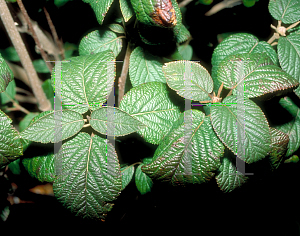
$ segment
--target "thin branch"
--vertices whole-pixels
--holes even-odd
[[[56,45],[59,49],[61,57],[62,55],[62,60],[66,59],[65,58],[64,51],[64,47],[63,49],[62,44],[58,37],[57,32],[54,25],[48,12],[44,6],[44,12],[46,16],[46,18],[48,22],[49,27],[50,29]]]
[[[300,21],[297,22],[291,25],[287,28],[285,29],[287,30],[291,29],[298,25],[300,22]]]
[[[35,104],[37,104],[37,99],[35,97],[31,96],[25,96],[17,94],[16,93],[15,98],[16,100],[20,102],[30,103]]]
[[[9,95],[6,91],[4,92],[5,94],[13,104],[15,108],[15,110],[18,110],[23,112],[27,114],[31,113],[26,109],[14,101]],[[7,110],[11,110],[11,111],[14,109],[8,108],[7,109]]]
[[[184,7],[189,4],[189,3],[193,1],[194,0],[185,0],[178,4],[179,7]]]
[[[17,0],[17,2],[24,17],[28,25],[29,29],[36,44],[40,52],[42,57],[46,64],[50,72],[52,71],[53,67],[49,61],[48,57],[44,50],[43,49],[37,36],[35,32],[31,23],[31,21],[28,15],[24,5],[23,6],[22,0]]]
[[[19,56],[19,57],[29,79],[32,90],[39,103],[39,109],[42,111],[51,110],[51,102],[47,99],[39,81],[40,81],[34,68],[31,60],[25,46],[19,33],[14,23],[14,21],[8,8],[6,4],[5,0],[0,0],[0,15],[3,23],[13,44]]]
[[[209,11],[205,13],[205,16],[210,16],[226,8],[231,8],[237,5],[238,5],[242,4],[242,0],[223,0],[223,1],[213,6]]]
[[[123,65],[121,75],[119,78],[118,86],[119,90],[118,101],[118,106],[120,105],[120,101],[121,101],[124,95],[125,85],[127,77],[129,66],[129,62],[131,51],[132,51],[128,42],[126,51]]]

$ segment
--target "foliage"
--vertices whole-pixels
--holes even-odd
[[[31,142],[50,143],[63,142],[59,152],[31,158],[23,158],[21,162],[30,175],[41,181],[52,182],[55,196],[63,205],[76,215],[84,218],[104,220],[114,206],[114,201],[133,179],[139,192],[144,195],[150,192],[154,183],[166,182],[174,186],[185,186],[205,183],[215,178],[220,189],[225,192],[231,192],[245,184],[250,178],[238,168],[237,161],[249,166],[267,159],[273,172],[283,163],[299,162],[295,153],[300,147],[300,110],[286,94],[293,92],[300,98],[300,34],[297,30],[288,34],[280,23],[293,24],[300,20],[300,6],[298,0],[270,0],[269,7],[270,14],[280,22],[276,30],[278,45],[271,40],[265,43],[250,33],[237,33],[225,38],[216,48],[212,56],[212,75],[199,63],[192,61],[193,49],[189,44],[190,33],[183,24],[180,8],[175,0],[160,0],[156,3],[150,0],[120,0],[121,24],[114,22],[91,32],[82,38],[78,47],[79,56],[70,57],[77,47],[66,43],[71,61],[65,60],[59,74],[54,67],[50,78],[44,82],[43,89],[53,104],[53,90],[61,103],[61,107],[39,113],[29,113],[20,124],[20,133],[11,125],[12,121],[4,112],[0,110],[0,166],[4,167],[21,156]],[[120,163],[114,143],[108,141],[109,136],[115,140],[136,132],[146,142],[157,145],[154,155],[137,163]],[[117,108],[110,99],[116,80],[116,60],[124,46],[124,37],[128,40],[127,50],[130,54],[127,59],[131,86],[122,98]],[[6,106],[16,95],[12,71],[4,60],[19,61],[13,49],[9,48],[1,51],[0,62],[0,76],[1,104]],[[280,104],[294,116],[292,121],[272,128],[265,113],[256,101],[271,99],[281,95]],[[100,26],[114,1],[102,1],[82,0],[91,5]],[[165,45],[172,41],[176,46],[174,54],[185,60],[175,60],[150,52],[149,47]],[[136,15],[136,34],[129,36],[126,23]],[[37,72],[48,74],[48,69],[42,59],[34,62]],[[251,7],[257,1],[243,0],[244,6]],[[66,1],[54,1],[57,6],[65,5]],[[180,104],[174,102],[174,97],[181,100]],[[198,1],[207,4],[211,1]]]

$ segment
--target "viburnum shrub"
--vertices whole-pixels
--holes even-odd
[[[64,60],[55,60],[51,78],[42,85],[52,103],[52,109],[44,108],[40,114],[31,112],[19,123],[19,132],[11,125],[12,121],[4,112],[0,111],[0,163],[3,168],[18,159],[32,142],[54,143],[54,151],[46,155],[29,158],[22,158],[21,162],[29,173],[41,181],[53,182],[54,196],[70,211],[83,218],[104,220],[123,189],[134,179],[138,190],[142,195],[152,190],[153,180],[184,186],[204,183],[215,178],[221,191],[230,192],[243,185],[252,176],[245,173],[245,167],[267,158],[272,171],[277,169],[281,163],[297,161],[296,153],[300,144],[300,120],[299,109],[287,95],[294,92],[300,99],[300,31],[298,26],[300,18],[300,2],[296,0],[269,0],[269,11],[273,18],[278,21],[277,26],[270,26],[276,31],[267,43],[248,33],[235,33],[224,39],[214,50],[211,61],[212,69],[211,74],[198,61],[191,61],[191,48],[188,43],[191,36],[187,28],[183,25],[181,12],[176,0],[119,0],[121,16],[107,26],[91,32],[82,38],[78,48],[79,56],[69,57]],[[157,146],[153,157],[144,158],[141,162],[120,164],[115,146],[116,142],[122,142],[122,137],[136,132],[146,141]],[[258,103],[281,95],[280,103],[294,117],[292,121],[272,128]],[[2,110],[8,109],[6,102],[14,100],[15,90],[13,73],[1,55],[0,60],[0,90],[8,97],[2,96]],[[114,0],[99,1],[83,0],[92,7],[100,25]],[[115,87],[117,58],[125,42],[127,43],[122,72]],[[170,57],[151,53],[151,48],[175,46],[173,53]],[[253,6],[255,1],[243,0],[245,6]],[[128,71],[130,82],[125,83]],[[134,18],[135,24],[127,23]],[[208,4],[213,1],[199,1]],[[55,93],[54,100],[51,84]]]

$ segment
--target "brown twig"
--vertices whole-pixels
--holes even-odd
[[[65,58],[64,52],[64,48],[62,46],[61,42],[58,37],[57,32],[54,25],[48,12],[44,6],[44,12],[46,16],[47,21],[53,37],[56,45],[59,49],[61,57],[62,57],[62,60],[66,59]]]
[[[6,109],[11,111],[14,110],[18,110],[23,112],[27,114],[31,113],[26,109],[17,103],[11,98],[7,92],[4,92],[5,94],[13,104],[15,108],[8,108]]]
[[[129,66],[129,62],[131,51],[132,51],[128,42],[123,65],[121,75],[119,78],[118,86],[119,90],[118,101],[118,106],[120,105],[120,101],[121,101],[124,95],[125,85],[127,77]]]
[[[30,103],[35,104],[37,103],[37,99],[33,96],[25,96],[17,94],[16,93],[15,98],[16,100],[20,102]]]
[[[42,57],[46,64],[50,72],[52,71],[53,67],[49,61],[47,54],[45,52],[41,46],[40,41],[39,41],[37,36],[34,30],[29,17],[26,10],[24,4],[23,6],[22,0],[17,0],[17,2],[24,17],[28,25],[29,29],[36,44],[40,52]]]
[[[51,102],[47,99],[45,94],[41,86],[41,84],[33,65],[25,46],[19,33],[15,25],[14,21],[8,8],[6,4],[5,0],[0,0],[0,15],[3,23],[13,44],[19,56],[21,62],[25,70],[34,94],[37,99],[39,103],[39,109],[42,111],[51,110]]]
[[[184,7],[188,4],[194,0],[185,0],[178,4],[179,7]]]

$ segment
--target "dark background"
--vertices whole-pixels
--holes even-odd
[[[11,212],[4,226],[0,228],[0,235],[5,232],[13,234],[17,232],[67,234],[78,233],[79,228],[88,233],[111,235],[211,235],[300,235],[299,199],[299,163],[297,164],[284,164],[274,173],[267,173],[264,163],[245,170],[251,172],[256,170],[252,180],[232,193],[227,194],[221,193],[214,179],[207,184],[182,188],[178,187],[170,187],[164,184],[155,183],[151,192],[143,196],[137,191],[134,181],[123,191],[117,200],[113,209],[108,216],[106,222],[92,222],[80,219],[72,215],[58,203],[54,197],[50,196],[31,193],[28,189],[40,184],[37,180],[32,179],[23,169],[20,176],[15,176],[8,172],[10,181],[14,182],[19,187],[14,194],[23,200],[29,200],[35,203],[14,204],[11,208]],[[187,7],[184,19],[192,35],[193,39],[190,43],[194,51],[193,60],[200,60],[210,71],[210,61],[213,50],[217,45],[217,35],[226,32],[247,32],[253,34],[262,40],[267,40],[271,35],[270,25],[272,20],[267,7],[269,1],[260,0],[254,7],[247,8],[242,5],[221,11],[210,17],[203,16],[212,6],[196,5],[190,3]],[[45,5],[60,36],[66,42],[78,44],[83,36],[99,27],[94,13],[89,5],[78,0],[71,1],[61,8],[57,8],[52,1],[29,0],[23,1],[30,17],[39,23],[41,27],[50,32],[43,11],[38,11]],[[122,143],[116,143],[117,151],[121,162],[135,163],[143,158],[153,155],[156,146],[146,144],[134,134],[122,138]],[[274,100],[263,102],[262,105],[271,126],[290,121],[291,117],[278,104],[279,97]],[[46,151],[43,145],[34,145],[26,151],[25,155],[35,155],[39,152]],[[3,28],[0,31],[1,49],[11,46]],[[34,45],[33,39],[29,36],[25,35],[27,47],[32,49]],[[114,17],[114,13],[110,11],[105,19],[104,24],[108,23],[110,17]],[[32,59],[41,58],[34,50],[30,50]],[[113,9],[118,9],[118,1],[114,1]],[[17,9],[17,4],[11,4],[12,9]],[[123,49],[120,58],[124,57],[125,50]],[[294,101],[299,104],[299,99],[294,97]]]

